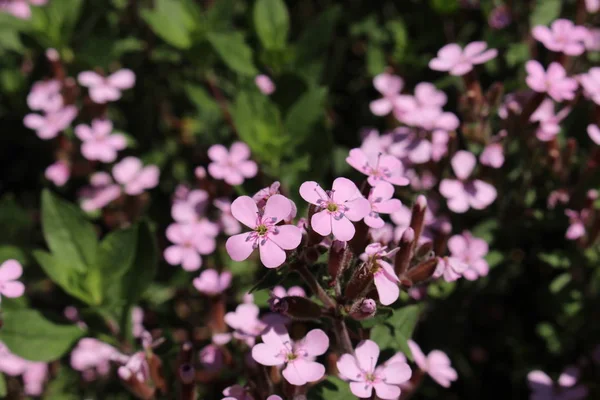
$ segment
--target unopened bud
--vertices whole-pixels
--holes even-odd
[[[362,253],[368,244],[369,240],[369,227],[365,224],[363,220],[354,223],[355,229],[355,234],[352,239],[348,243],[350,248],[354,254],[358,255]]]
[[[414,238],[412,248],[413,251],[418,242],[424,227],[425,217],[427,205],[427,201],[424,195],[419,195],[416,200],[415,204],[413,205],[410,226],[414,231]]]
[[[205,179],[207,175],[206,170],[204,167],[200,166],[195,168],[194,172],[197,179],[201,180]]]
[[[415,240],[415,233],[413,229],[409,226],[403,233],[399,243],[399,250],[396,254],[394,262],[394,267],[395,271],[398,276],[402,275],[408,268],[411,257],[413,243]]]
[[[353,319],[358,320],[362,320],[370,318],[375,315],[377,310],[377,306],[375,300],[369,298],[365,298],[354,303],[350,311],[350,315]]]
[[[435,271],[438,263],[438,259],[434,257],[422,263],[411,269],[407,272],[405,276],[412,284],[406,286],[410,287],[414,284],[418,284],[423,282],[431,278]],[[405,285],[401,277],[401,284]]]
[[[433,250],[433,244],[430,240],[417,247],[415,255],[418,259],[422,259],[426,257],[430,258],[432,250]]]
[[[343,273],[343,272],[351,258],[350,252],[347,248],[346,242],[334,240],[330,246],[328,262],[328,270],[329,274],[332,279],[332,283],[336,281],[338,276]]]
[[[269,302],[272,310],[295,319],[302,320],[318,319],[322,316],[321,307],[306,297],[294,296],[287,296],[282,298],[272,298]]]
[[[358,268],[348,283],[345,290],[344,295],[348,300],[353,300],[360,296],[368,287],[372,282],[374,278],[373,274],[370,269],[371,263],[362,263]]]

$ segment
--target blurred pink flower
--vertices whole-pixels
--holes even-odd
[[[451,282],[455,281],[461,277],[468,270],[468,265],[458,258],[456,257],[440,257],[433,275],[433,278],[443,277],[446,282]]]
[[[389,150],[391,154],[409,163],[418,164],[426,163],[432,160],[437,162],[447,153],[448,134],[445,130],[436,130],[432,133],[415,130],[408,128],[397,128],[394,134],[394,141],[390,146]],[[431,135],[431,140],[427,139]]]
[[[174,223],[168,226],[166,233],[167,239],[174,244],[165,249],[163,254],[166,261],[171,265],[177,265],[181,264],[182,268],[187,271],[194,271],[199,269],[202,265],[202,261],[201,254],[206,255],[212,253],[216,247],[215,235],[219,232],[214,224],[208,221],[201,222],[188,224],[184,223]]]
[[[226,313],[224,319],[227,325],[236,331],[232,334],[235,338],[243,341],[249,346],[253,346],[255,342],[255,338],[263,333],[272,325],[277,325],[286,322],[288,319],[278,314],[268,314],[259,319],[259,308],[250,301],[241,304],[237,306],[235,311]]]
[[[35,114],[27,114],[24,118],[23,122],[26,127],[35,131],[39,138],[45,140],[51,139],[57,136],[62,131],[69,127],[77,115],[77,109],[74,105],[69,105],[64,107],[47,111],[45,115]]]
[[[208,171],[214,179],[223,180],[230,185],[234,186],[242,184],[246,178],[252,178],[257,175],[258,169],[257,165],[254,161],[250,160],[250,149],[244,142],[234,142],[229,151],[225,146],[218,144],[211,146],[208,151],[208,156],[212,161],[208,167]]]
[[[549,376],[542,371],[538,370],[531,371],[527,376],[528,384],[532,392],[530,395],[530,400],[581,400],[587,398],[588,394],[588,389],[582,385],[576,385],[579,375],[579,370],[575,367],[568,367],[560,376],[556,385]]]
[[[306,293],[302,287],[298,286],[293,286],[286,290],[283,286],[279,285],[273,288],[271,292],[275,297],[281,298],[289,296],[306,297]]]
[[[280,182],[275,180],[271,185],[260,190],[251,197],[256,201],[258,208],[262,210],[265,206],[268,199],[272,196],[276,194],[281,194],[280,189]],[[295,203],[290,199],[290,203],[292,207],[290,214],[284,219],[287,222],[291,222],[295,217],[297,213],[297,209]]]
[[[64,186],[70,177],[70,170],[69,165],[64,160],[59,160],[54,163],[48,166],[45,171],[45,177],[55,185],[61,187],[59,186]]]
[[[215,296],[225,291],[231,285],[232,275],[229,271],[225,271],[219,274],[215,269],[207,269],[201,273],[198,277],[193,280],[193,285],[199,292],[209,296]]]
[[[221,400],[254,400],[254,398],[247,393],[245,388],[240,385],[236,384],[225,389],[222,394],[228,397],[226,397]]]
[[[262,74],[255,77],[255,83],[256,85],[263,94],[268,95],[272,94],[276,89],[276,87],[272,80],[271,80],[269,76]]]
[[[312,360],[316,357],[325,353],[329,346],[329,339],[325,332],[319,329],[314,329],[308,332],[302,340],[293,342],[284,326],[279,325],[271,328],[261,336],[263,343],[256,344],[252,349],[252,358],[261,365],[272,366],[286,365],[282,372],[283,377],[292,385],[301,386],[309,382],[313,382],[317,381],[323,377],[325,373],[325,366]]]
[[[579,80],[586,96],[590,98],[595,104],[600,105],[600,67],[592,67],[587,73],[579,75]]]
[[[379,228],[383,227],[385,223],[379,215],[380,213],[385,214],[390,214],[399,210],[402,204],[400,200],[391,198],[394,196],[394,187],[390,184],[386,182],[380,182],[370,190],[368,200],[371,206],[371,210],[368,215],[364,217],[365,224],[372,228]]]
[[[373,389],[374,389],[378,398],[383,399],[398,399],[401,393],[399,385],[409,381],[412,375],[411,369],[406,362],[398,359],[393,362],[376,367],[380,352],[379,347],[374,341],[368,340],[364,340],[359,343],[356,348],[354,354],[343,354],[337,362],[337,367],[341,376],[347,380],[350,380],[350,389],[353,394],[360,398],[371,398]]]
[[[253,231],[232,236],[226,241],[226,249],[231,258],[236,261],[242,261],[248,258],[254,250],[259,249],[261,262],[268,268],[276,268],[285,262],[286,256],[285,250],[294,250],[300,243],[303,234],[300,229],[293,225],[276,225],[291,213],[290,200],[282,195],[273,195],[268,199],[263,211],[260,213],[255,201],[247,196],[238,197],[231,206],[233,216]]]
[[[226,235],[233,235],[237,234],[241,232],[242,228],[241,224],[233,216],[231,212],[231,203],[229,199],[225,198],[219,198],[214,200],[213,205],[221,211],[219,218],[220,227]]]
[[[489,271],[489,267],[485,257],[488,252],[488,245],[485,240],[479,238],[473,237],[470,232],[465,231],[460,235],[453,235],[448,241],[448,249],[450,250],[452,257],[457,258],[469,267],[461,275],[471,281],[475,280],[480,277],[486,276]]]
[[[114,183],[110,174],[103,172],[97,172],[90,177],[90,186],[84,187],[80,192],[82,210],[89,212],[103,208],[111,202],[117,199],[121,194],[121,189],[119,185]]]
[[[0,1],[0,12],[5,12],[10,14],[17,18],[26,20],[30,19],[31,15],[31,11],[30,6],[35,5],[37,6],[46,4],[48,0],[11,0],[7,1]]]
[[[24,386],[24,394],[27,396],[42,396],[44,383],[48,375],[48,367],[46,363],[42,362],[35,362],[23,359],[20,357],[11,353],[4,343],[0,342],[0,371],[10,376],[17,376],[22,375]]]
[[[159,168],[155,165],[143,166],[142,162],[137,158],[129,156],[123,159],[112,168],[112,173],[117,183],[119,183],[124,186],[124,192],[129,195],[133,196],[138,195],[144,192],[144,190],[151,189],[157,186],[159,178],[160,172]]]
[[[324,191],[317,182],[311,181],[304,182],[300,187],[299,191],[302,198],[309,203],[317,206],[321,209],[311,217],[311,226],[314,231],[323,236],[327,236],[332,233],[335,239],[342,241],[347,241],[353,238],[355,233],[355,228],[351,221],[359,221],[365,217],[370,211],[370,205],[368,200],[363,197],[354,183],[346,178],[340,177],[334,180],[331,191]]]
[[[439,350],[432,350],[426,357],[419,346],[413,340],[408,340],[408,345],[416,364],[420,369],[428,374],[439,384],[444,387],[450,387],[452,381],[458,380],[457,372],[451,366],[451,361],[445,353]]]
[[[78,80],[79,84],[88,88],[90,97],[95,103],[100,104],[118,100],[121,98],[121,91],[132,88],[135,84],[136,78],[134,72],[128,69],[121,69],[106,77],[104,77],[95,72],[91,71],[81,72],[78,76]]]
[[[219,346],[213,343],[212,343],[200,349],[199,356],[199,360],[204,369],[210,371],[218,371],[222,369],[224,365],[224,356],[223,352]]]
[[[586,39],[585,42],[585,46],[588,51],[592,51],[595,52],[600,51],[600,28],[591,28],[587,30],[588,34]]]
[[[533,90],[540,93],[546,93],[556,101],[559,102],[566,100],[572,100],[575,96],[575,92],[578,86],[577,80],[567,77],[566,72],[562,65],[556,62],[552,62],[546,71],[543,67],[537,60],[531,60],[526,63],[525,67],[528,74],[526,78],[527,85]]]
[[[594,13],[599,11],[600,9],[600,0],[585,0],[586,10],[590,13]]]
[[[132,326],[132,333],[133,337],[137,338],[141,338],[146,330],[143,325],[144,317],[144,312],[142,308],[138,306],[133,307],[131,314]]]
[[[555,52],[561,52],[567,55],[574,56],[581,55],[585,50],[584,43],[588,35],[587,29],[582,26],[576,26],[572,21],[565,19],[556,19],[549,28],[541,25],[535,26],[532,30],[532,36],[541,43],[548,49]]]
[[[458,179],[443,179],[440,184],[440,192],[447,200],[447,204],[449,209],[457,213],[465,213],[470,207],[479,210],[486,208],[496,199],[497,193],[495,188],[488,183],[478,179],[468,180],[476,164],[476,159],[474,155],[468,151],[460,150],[454,156],[451,161],[452,168],[455,174]]]
[[[140,382],[146,382],[150,377],[150,368],[144,351],[139,351],[130,356],[120,354],[116,356],[114,354],[111,360],[124,364],[118,368],[118,374],[121,379],[127,381],[133,376]]]
[[[39,81],[33,84],[30,92],[27,97],[27,105],[33,110],[48,112],[57,110],[61,108],[63,104],[63,100],[61,94],[61,83],[57,80],[48,80],[46,81]]]
[[[113,133],[113,125],[111,121],[96,119],[92,121],[91,127],[85,124],[81,124],[75,127],[75,134],[83,143],[81,147],[81,152],[84,157],[89,160],[98,160],[105,163],[113,162],[117,157],[117,152],[126,148],[127,144],[126,138],[121,134]]]
[[[21,282],[17,280],[21,277],[23,270],[21,265],[17,260],[9,259],[0,264],[0,295],[10,298],[14,298],[21,297],[25,291],[25,285]]]
[[[496,57],[497,53],[497,49],[487,49],[487,44],[481,41],[469,43],[463,50],[458,44],[452,43],[443,47],[438,51],[437,56],[429,62],[429,68],[439,71],[448,71],[451,75],[460,76],[464,75],[471,71],[474,65],[482,64]]]
[[[587,131],[588,135],[593,142],[598,145],[600,145],[600,127],[596,125],[591,124],[587,126]]]
[[[368,156],[361,148],[350,149],[349,155],[346,159],[346,162],[355,169],[368,176],[368,181],[371,186],[377,185],[377,183],[382,181],[401,186],[408,185],[409,183],[408,179],[402,175],[404,170],[402,163],[396,158],[390,155],[382,154]]]
[[[494,168],[501,168],[505,160],[504,155],[504,151],[503,147],[501,143],[490,143],[485,147],[483,151],[480,155],[479,160],[481,164]]]
[[[176,197],[171,208],[171,216],[176,222],[183,223],[194,223],[203,220],[208,203],[209,197],[208,193],[204,190],[200,189],[197,189],[188,191],[176,193]]]
[[[110,361],[118,352],[115,348],[95,338],[82,338],[77,344],[70,354],[70,365],[75,370],[84,373],[84,377],[87,381],[96,379],[97,375],[104,376],[108,374],[110,370]]]
[[[370,263],[370,271],[374,277],[374,282],[381,304],[388,306],[393,303],[398,299],[400,291],[398,284],[399,280],[392,265],[383,258],[391,258],[397,251],[397,249],[388,252],[386,247],[378,243],[372,243],[367,246],[364,253],[360,256],[361,261]]]
[[[565,107],[556,114],[554,114],[554,102],[550,99],[545,99],[540,105],[536,111],[531,115],[530,120],[532,122],[539,122],[539,126],[536,132],[536,137],[542,141],[551,141],[560,131],[560,124],[563,119],[567,117],[571,110],[571,107]]]
[[[565,209],[565,214],[569,219],[569,223],[570,225],[566,232],[565,237],[570,240],[575,240],[580,238],[584,236],[586,232],[586,224],[590,217],[590,212],[587,208],[580,211],[570,210],[572,209]]]
[[[373,78],[373,84],[376,89],[383,97],[370,103],[370,109],[373,114],[379,116],[383,116],[389,114],[394,109],[396,101],[404,85],[402,78],[398,76],[387,73],[381,73]]]
[[[375,229],[370,229],[370,234],[373,242],[377,242],[385,246],[389,244],[394,240],[394,226],[389,223],[385,223],[381,228]]]

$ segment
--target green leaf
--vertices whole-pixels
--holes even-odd
[[[370,76],[374,76],[379,74],[383,72],[386,66],[386,62],[385,55],[383,49],[379,44],[372,43],[367,47],[366,58],[367,70]]]
[[[84,331],[76,325],[58,325],[44,318],[38,311],[30,309],[22,309],[18,310],[5,310],[3,317],[3,326],[0,332],[0,340],[5,343],[11,352],[27,360],[48,362],[61,358],[71,347],[75,341],[83,335]]]
[[[310,23],[306,27],[297,41],[296,55],[297,61],[303,65],[317,58],[322,58],[332,39],[334,30],[341,13],[341,6],[336,5],[323,12]]]
[[[255,28],[258,36],[264,48],[270,50],[280,50],[284,48],[286,44],[289,31],[289,14],[286,6],[284,0],[257,0],[254,6],[253,15]]]
[[[147,9],[141,11],[141,15],[145,22],[149,24],[153,31],[166,42],[175,47],[181,49],[189,49],[192,45],[192,33],[195,28],[196,24],[191,10],[185,6],[189,4],[180,0],[155,0],[155,8],[151,10]]]
[[[518,65],[523,63],[528,60],[532,58],[527,43],[511,43],[508,48],[505,54],[505,58],[506,62],[509,67],[514,67]]]
[[[325,380],[314,386],[309,392],[308,398],[313,399],[313,398],[321,400],[347,400],[356,398],[349,389],[349,384],[338,377],[330,376]]]
[[[125,274],[121,280],[120,284],[122,289],[122,298],[126,299],[128,304],[135,304],[147,289],[156,275],[158,263],[158,249],[155,235],[152,231],[148,222],[145,221],[139,224],[136,250],[134,259],[131,267]]]
[[[54,256],[58,258],[64,268],[74,269],[82,272],[95,262],[97,242],[94,226],[87,220],[82,212],[78,207],[59,198],[46,189],[42,194],[42,230],[47,243]]]
[[[32,219],[28,212],[24,209],[12,195],[5,195],[0,200],[0,225],[2,228],[0,231],[0,242],[14,244],[27,242],[29,238],[29,234],[33,223]]]
[[[6,380],[4,374],[0,374],[0,397],[5,397],[7,394]]]
[[[442,14],[450,14],[455,12],[459,7],[458,0],[430,0],[431,6],[437,13]]]
[[[555,294],[561,291],[570,283],[572,278],[570,273],[566,272],[559,275],[555,278],[553,280],[550,284],[549,289],[551,293]]]
[[[389,317],[393,315],[393,309],[389,307],[379,307],[375,316],[371,318],[361,321],[362,328],[368,328],[375,327],[384,323]]]
[[[84,284],[85,275],[77,270],[69,267],[68,265],[64,264],[50,253],[39,250],[34,250],[33,255],[35,259],[52,281],[58,285],[69,294],[89,304],[94,304],[94,300],[88,292]]]
[[[243,35],[239,32],[219,33],[212,32],[207,35],[208,40],[222,60],[230,69],[242,75],[250,76],[254,76],[259,73],[253,62],[252,49],[245,43]]]
[[[395,311],[394,314],[386,321],[394,328],[394,338],[401,351],[402,350],[412,361],[412,355],[408,346],[407,341],[411,338],[417,323],[420,314],[423,307],[422,305],[410,305]]]
[[[534,8],[530,15],[530,26],[533,27],[537,25],[548,25],[553,21],[560,16],[561,10],[562,0],[536,0]]]
[[[381,349],[386,349],[395,347],[395,343],[393,333],[393,329],[389,324],[381,323],[375,326],[374,326],[370,333],[370,339],[377,343]]]
[[[313,126],[321,119],[323,118],[325,109],[324,105],[327,93],[327,88],[315,88],[305,93],[292,105],[285,118],[284,127],[286,133],[291,139],[288,145],[289,152],[294,152],[293,146],[307,139],[312,131]]]
[[[252,293],[259,290],[267,289],[271,289],[280,283],[285,279],[289,272],[287,265],[283,266],[284,267],[273,269],[269,269],[267,273],[247,292]]]

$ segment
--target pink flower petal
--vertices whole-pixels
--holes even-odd
[[[333,218],[328,211],[324,210],[313,215],[311,219],[311,226],[313,230],[322,236],[328,236],[332,231],[332,223]]]
[[[226,242],[226,249],[230,257],[235,261],[242,261],[246,259],[250,256],[254,250],[254,241],[248,240],[248,233],[244,233],[235,235],[228,238]]]
[[[380,399],[387,400],[392,400],[397,399],[400,395],[401,391],[398,386],[389,385],[383,382],[373,384],[377,395]]]
[[[270,197],[267,201],[264,209],[263,220],[270,219],[275,219],[271,222],[275,224],[286,218],[290,213],[292,208],[291,203],[289,199],[279,194],[275,194]],[[256,210],[257,208],[256,204],[254,200],[246,196],[246,197],[252,201],[255,205]]]
[[[9,259],[4,262],[0,265],[0,282],[6,282],[18,279],[22,274],[23,270],[21,265],[18,261],[13,259]]]
[[[343,241],[349,241],[354,237],[355,233],[355,228],[351,221],[347,218],[343,217],[338,220],[330,216],[331,227],[333,235],[336,240]]]
[[[352,380],[358,380],[362,377],[362,372],[358,366],[356,358],[350,354],[343,354],[337,362],[337,367],[339,372],[346,378]]]
[[[135,84],[135,75],[132,70],[126,69],[121,69],[107,77],[107,82],[112,86],[121,90],[132,88]]]
[[[412,377],[412,372],[410,368],[406,362],[396,362],[390,363],[391,359],[386,366],[383,371],[385,378],[386,383],[398,385],[408,381]]]
[[[260,257],[261,261],[265,267],[270,268],[274,268],[278,267],[284,263],[286,259],[286,254],[284,250],[279,247],[276,243],[269,238],[263,242],[259,241],[259,247]]]
[[[231,212],[234,217],[239,221],[250,228],[255,228],[257,225],[258,212],[258,208],[255,202],[251,197],[247,196],[240,196],[234,200],[231,206]],[[289,208],[289,200],[287,204]]]
[[[587,132],[590,138],[595,144],[600,145],[600,128],[596,125],[591,124],[587,126]]]
[[[335,179],[332,186],[332,199],[337,203],[343,203],[349,200],[351,200],[359,196],[361,196],[360,192],[354,183],[350,180],[346,178],[341,177]]]
[[[351,382],[349,386],[350,386],[351,392],[356,396],[360,398],[364,398],[367,399],[371,398],[373,387],[371,383],[366,381],[362,381],[364,382]]]
[[[464,180],[468,178],[471,174],[476,164],[476,159],[474,155],[467,151],[461,150],[456,152],[456,153],[452,159],[451,162],[452,167],[455,174],[459,179]]]
[[[99,85],[103,83],[104,78],[102,77],[98,74],[94,72],[90,71],[84,71],[86,72],[81,72],[78,76],[78,81],[80,85],[88,87],[91,87]]]
[[[408,340],[408,342],[407,343],[412,355],[415,362],[418,366],[421,369],[425,371],[427,370],[427,359],[426,357],[417,343],[412,340]]]
[[[279,233],[269,235],[269,239],[280,247],[285,250],[292,250],[298,247],[302,239],[302,231],[298,227],[291,225],[283,225],[277,227]]]
[[[364,372],[373,373],[378,360],[379,355],[380,351],[378,345],[374,341],[370,340],[365,340],[360,342],[357,346],[355,350],[355,355],[359,366]]]
[[[323,199],[324,200],[328,198],[328,197],[324,190],[320,186],[317,182],[311,181],[307,181],[302,184],[299,189],[299,192],[302,198],[309,203],[317,205],[319,200]]]

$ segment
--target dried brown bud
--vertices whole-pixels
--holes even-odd
[[[371,263],[363,263],[357,269],[345,288],[344,297],[349,300],[353,300],[359,297],[369,286],[373,281],[374,277],[371,271]]]

